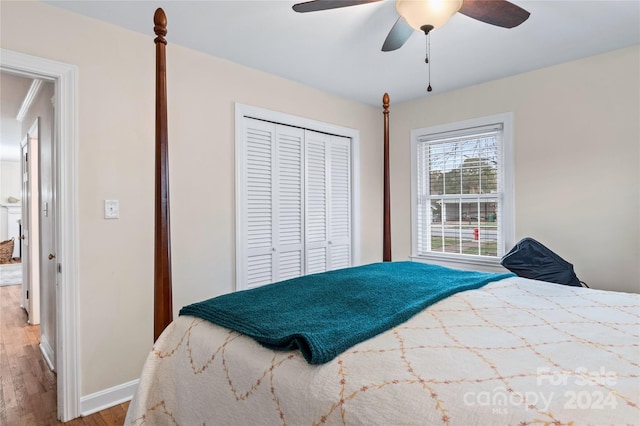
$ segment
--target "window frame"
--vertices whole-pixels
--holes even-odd
[[[505,271],[500,264],[500,251],[497,257],[441,252],[418,253],[418,166],[417,149],[419,140],[434,134],[453,132],[461,132],[469,129],[486,127],[493,125],[502,125],[501,150],[501,158],[502,170],[500,174],[501,180],[499,187],[503,190],[496,195],[501,199],[502,217],[499,227],[502,255],[508,252],[515,244],[514,158],[513,153],[513,113],[509,112],[415,129],[411,130],[411,259],[417,261],[428,262],[461,269],[467,269],[487,271]]]

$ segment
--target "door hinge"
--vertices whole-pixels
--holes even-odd
[[[26,293],[26,299],[29,299],[29,290],[27,290]]]
[[[58,273],[62,273],[62,270],[61,265],[59,262],[57,266],[57,271]]]
[[[28,153],[25,153],[25,162],[28,162]]]

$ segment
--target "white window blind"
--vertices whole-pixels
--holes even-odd
[[[473,260],[491,259],[495,262],[504,254],[506,245],[512,234],[512,208],[504,205],[512,202],[509,195],[505,196],[505,182],[511,178],[505,163],[509,156],[505,156],[505,126],[510,127],[509,115],[503,115],[499,120],[487,123],[488,118],[413,131],[413,172],[412,192],[414,196],[413,205],[413,257],[443,257]]]

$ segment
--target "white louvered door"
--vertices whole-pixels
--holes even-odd
[[[246,289],[307,274],[351,266],[351,142],[349,138],[335,136],[271,122],[244,117],[242,146],[237,163],[239,168],[238,209],[239,249],[237,275],[238,289]]]
[[[351,266],[351,172],[350,139],[343,137],[331,136],[329,151],[329,212],[328,228],[329,232],[328,250],[329,264],[328,269],[332,270]]]
[[[306,238],[307,273],[314,273],[351,266],[351,156],[350,139],[307,130],[305,134],[307,180]]]
[[[327,188],[328,184],[327,161],[327,154],[330,138],[327,134],[306,130],[305,134],[306,168],[306,186],[307,190],[306,203],[306,268],[308,274],[323,272],[328,269],[328,231],[329,200]]]
[[[299,128],[281,125],[276,125],[276,145],[275,150],[276,164],[274,184],[274,201],[276,214],[274,224],[274,266],[275,270],[274,281],[279,281],[303,275],[303,215],[304,171],[303,166],[304,130]]]
[[[275,124],[247,118],[245,128],[245,144],[246,153],[243,159],[243,170],[245,182],[245,225],[246,257],[237,261],[243,262],[246,275],[244,279],[245,288],[252,288],[272,282],[274,278],[274,211],[274,196],[273,173],[275,165],[275,159],[273,153],[275,145]]]

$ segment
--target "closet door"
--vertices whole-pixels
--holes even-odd
[[[328,228],[329,232],[328,243],[328,269],[332,270],[352,266],[351,253],[351,157],[350,139],[343,137],[331,136],[329,146],[329,180],[328,184],[329,196],[329,213]]]
[[[274,188],[274,210],[276,214],[274,220],[274,281],[279,281],[303,275],[303,236],[304,224],[303,219],[304,197],[304,172],[303,168],[304,130],[299,128],[281,125],[276,125],[276,145],[275,152],[276,164],[273,184]]]
[[[329,135],[312,131],[306,130],[305,135],[306,195],[306,210],[305,214],[306,222],[305,233],[306,255],[306,270],[307,274],[323,272],[328,269],[328,240],[329,198],[327,189],[328,183],[328,158],[327,153],[330,139]]]
[[[242,170],[244,186],[242,193],[244,204],[244,228],[246,245],[245,249],[246,257],[238,260],[245,264],[241,271],[246,271],[246,277],[238,276],[239,288],[251,288],[302,275],[303,271],[303,205],[304,201],[303,148],[304,131],[298,128],[247,118],[245,124],[245,153]]]
[[[244,234],[241,239],[245,244],[245,255],[237,261],[243,264],[239,269],[238,280],[239,288],[252,288],[272,282],[274,275],[274,216],[274,198],[273,171],[275,167],[274,149],[275,145],[275,124],[253,119],[245,119],[245,154],[240,166],[244,184],[241,193],[244,216],[242,230]],[[246,275],[240,277],[240,271]]]
[[[242,126],[239,132],[242,136],[237,152],[237,266],[236,270],[237,290],[247,289],[303,275],[352,266],[352,218],[351,139],[261,120],[244,117]]]
[[[351,151],[349,138],[334,136],[307,130],[305,135],[307,180],[306,185],[306,241],[307,273],[314,273],[351,266]]]

